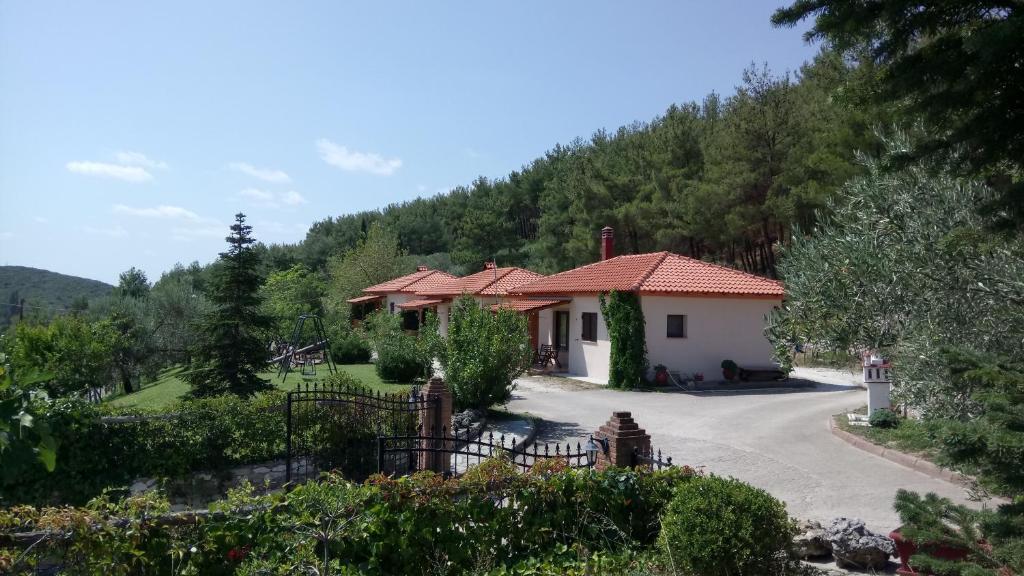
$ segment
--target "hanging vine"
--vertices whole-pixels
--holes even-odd
[[[644,315],[637,294],[630,292],[611,291],[606,299],[604,293],[599,296],[601,311],[608,329],[611,346],[609,378],[609,385],[616,388],[635,388],[645,383],[648,366]]]

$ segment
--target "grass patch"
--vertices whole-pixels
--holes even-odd
[[[165,407],[180,399],[190,391],[189,385],[181,378],[181,374],[185,371],[185,367],[175,367],[163,372],[157,380],[143,385],[142,389],[131,394],[109,398],[106,402],[115,407],[152,409]],[[412,383],[389,383],[382,381],[376,373],[373,364],[353,364],[351,365],[337,365],[338,369],[349,374],[364,386],[374,391],[395,393],[407,391]],[[275,387],[285,390],[293,390],[299,383],[321,381],[329,374],[325,366],[321,365],[317,367],[317,375],[312,377],[304,377],[299,370],[291,371],[284,380],[278,376],[276,369],[263,372],[259,375],[271,382]]]
[[[850,425],[846,412],[835,416],[836,422],[840,429],[861,437],[875,444],[903,452],[917,454],[934,461],[939,452],[939,444],[927,423],[913,419],[901,419],[899,426],[892,428],[884,428]],[[866,413],[866,409],[858,409],[858,413]]]

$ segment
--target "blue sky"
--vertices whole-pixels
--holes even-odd
[[[817,51],[801,40],[802,29],[773,30],[768,19],[778,2],[749,1],[681,2],[219,2],[67,2],[0,0],[0,264],[26,265],[113,282],[120,271],[137,265],[154,280],[176,262],[211,261],[223,247],[228,223],[237,210],[248,214],[258,240],[295,243],[315,220],[444,191],[480,176],[501,177],[561,142],[659,115],[672,103],[698,100],[712,90],[729,95],[750,62],[766,62],[776,71],[794,70]]]

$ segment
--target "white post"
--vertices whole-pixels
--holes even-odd
[[[890,374],[890,364],[877,355],[865,354],[863,364],[863,380],[868,392],[868,414],[869,418],[875,411],[882,409],[891,409],[890,394],[891,379]]]

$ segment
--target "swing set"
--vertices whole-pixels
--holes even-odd
[[[294,367],[301,367],[301,376],[306,377],[316,376],[316,364],[325,364],[330,374],[337,373],[336,366],[330,355],[330,346],[322,321],[319,316],[311,314],[303,314],[298,317],[290,340],[284,353],[271,360],[279,365],[278,376],[285,380]],[[307,319],[311,322],[313,343],[303,344]]]

